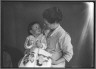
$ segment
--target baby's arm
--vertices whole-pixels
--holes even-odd
[[[31,39],[30,41],[30,37],[27,37],[27,38],[24,45],[25,49],[31,49],[29,48],[33,47],[33,43]]]

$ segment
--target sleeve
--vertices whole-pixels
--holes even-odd
[[[47,48],[47,44],[45,36],[43,36],[41,41],[42,45],[42,49],[46,49]]]
[[[71,59],[73,55],[73,47],[71,43],[71,38],[66,32],[66,35],[61,37],[60,41],[60,45],[63,52],[63,55],[64,59],[68,61],[68,63]]]
[[[33,47],[33,43],[30,44],[29,42],[31,37],[30,36],[26,38],[25,43],[24,45],[25,49],[31,49],[29,48]],[[32,40],[31,39],[31,41],[32,41]]]

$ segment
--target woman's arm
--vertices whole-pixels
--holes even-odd
[[[68,63],[71,59],[73,55],[73,47],[71,43],[71,36],[70,38],[69,34],[65,33],[67,34],[62,38],[61,37],[60,44],[63,54],[63,58],[66,59],[66,60]]]
[[[71,43],[71,39],[69,35],[67,34],[66,33],[65,37],[62,37],[59,42],[60,44],[60,48],[61,46],[62,52],[63,54],[61,58],[56,61],[53,61],[53,64],[57,64],[65,61],[69,62],[71,59],[73,55],[73,47]]]

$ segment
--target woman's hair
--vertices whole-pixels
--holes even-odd
[[[31,30],[33,25],[36,24],[37,24],[41,27],[39,28],[42,28],[41,23],[37,21],[33,21],[35,22],[31,22],[28,26],[28,34],[31,35],[33,34],[29,32],[31,31],[29,30]]]
[[[43,13],[43,18],[47,20],[48,22],[52,24],[53,23],[62,21],[63,16],[61,10],[60,9],[56,7],[54,7],[46,9]]]

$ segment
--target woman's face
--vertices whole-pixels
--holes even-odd
[[[39,24],[34,24],[32,27],[33,34],[38,34],[36,35],[41,34],[41,29]]]
[[[51,24],[46,20],[44,20],[45,24],[49,29],[53,29],[54,25],[55,24]]]
[[[50,23],[49,25],[48,21],[44,20],[45,24],[46,27],[50,28]]]

